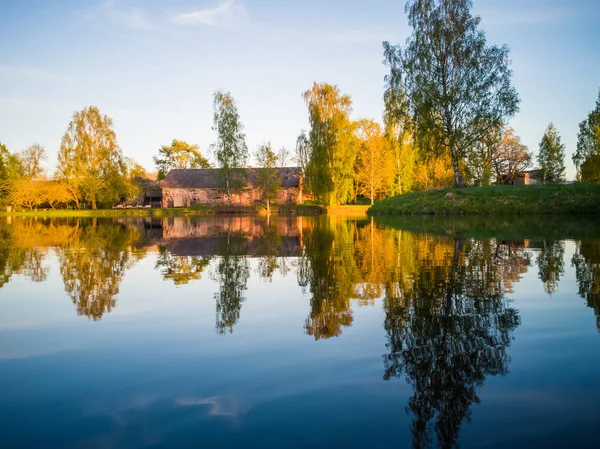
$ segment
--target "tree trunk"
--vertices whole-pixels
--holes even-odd
[[[455,187],[464,187],[465,185],[463,176],[460,170],[459,164],[459,160],[454,150],[451,150],[452,165],[454,174],[455,183]]]
[[[91,202],[92,209],[95,210],[97,209],[97,204],[95,199],[94,198]]]
[[[270,202],[268,198],[267,199],[267,213],[270,214]]]
[[[228,200],[230,207],[232,204],[232,200],[230,188],[229,176],[227,176],[226,183],[226,188],[227,192]]]

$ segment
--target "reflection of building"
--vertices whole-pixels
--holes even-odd
[[[199,205],[225,205],[230,204],[227,195],[219,185],[219,169],[175,169],[170,171],[162,182],[162,207],[177,207]],[[278,168],[278,176],[281,181],[281,188],[277,194],[276,204],[296,204],[302,201],[301,194],[302,181],[299,168],[291,167]],[[261,202],[261,192],[256,188],[258,175],[262,169],[258,168],[248,168],[244,171],[246,178],[245,183],[247,187],[240,192],[232,195],[232,204],[237,205],[253,205]]]
[[[258,217],[244,216],[238,217],[222,217],[198,220],[180,217],[163,218],[160,222],[161,234],[160,245],[169,250],[172,254],[182,256],[197,256],[208,257],[218,255],[223,252],[224,246],[229,246],[229,250],[238,255],[260,256],[275,255],[282,257],[299,257],[302,240],[302,217],[293,217],[275,220],[272,224]],[[244,244],[226,245],[233,237],[244,239]],[[153,228],[158,227],[155,222]],[[156,229],[151,230],[156,234]]]

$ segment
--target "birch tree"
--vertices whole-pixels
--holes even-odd
[[[232,202],[232,194],[242,189],[246,185],[246,181],[244,168],[246,167],[248,158],[248,149],[245,140],[244,128],[239,115],[235,101],[229,92],[218,91],[214,93],[213,102],[214,113],[213,118],[213,129],[217,134],[217,142],[211,146],[216,157],[219,168],[219,185],[226,191],[230,205]]]
[[[255,156],[258,163],[257,178],[257,186],[261,192],[263,199],[266,203],[267,208],[267,212],[270,212],[270,204],[276,197],[281,185],[281,180],[278,175],[278,157],[273,150],[270,143],[262,143],[258,148]]]
[[[466,185],[463,172],[468,149],[495,128],[499,129],[513,115],[518,111],[519,98],[511,83],[512,75],[507,47],[487,46],[485,33],[480,29],[480,17],[471,15],[472,0],[409,0],[406,6],[409,22],[413,30],[404,47],[383,43],[385,60],[397,88],[402,88],[408,100],[407,107],[412,119],[419,147],[432,151],[443,151],[451,157],[455,186],[460,187]]]

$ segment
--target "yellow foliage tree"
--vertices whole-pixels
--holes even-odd
[[[360,120],[358,124],[357,130],[360,143],[356,163],[356,171],[355,173],[358,193],[367,196],[372,204],[375,198],[383,196],[390,192],[393,183],[394,173],[394,168],[393,159],[390,150],[389,142],[382,133],[380,125],[372,120]]]

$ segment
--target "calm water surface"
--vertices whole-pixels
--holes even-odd
[[[200,219],[4,219],[0,225],[0,435],[2,448],[243,448],[534,447],[597,447],[600,427],[600,220],[501,219],[446,221],[423,218],[385,221],[332,218],[224,218]]]

